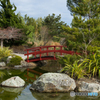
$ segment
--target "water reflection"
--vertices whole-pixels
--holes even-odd
[[[35,93],[32,92],[33,97],[37,98],[35,99],[38,100],[100,100],[100,99],[99,95],[98,97],[91,97],[79,96],[71,97],[69,93],[39,93],[33,92]]]
[[[43,66],[39,68],[41,69],[49,72],[56,72],[62,69],[63,67],[62,68],[61,64],[58,64],[60,63],[56,60],[51,60],[46,62],[48,63]]]
[[[43,74],[39,72],[28,68],[27,71],[27,75],[24,75],[26,78],[25,82],[26,80],[28,83],[32,83],[41,75]]]
[[[2,90],[9,92],[18,93],[24,90],[24,87],[16,88],[14,88],[2,87]]]
[[[21,88],[12,88],[4,87],[0,87],[0,100],[100,100],[100,99],[99,95],[98,97],[81,97],[77,96],[73,97],[70,96],[70,93],[41,93],[30,91],[29,88],[34,81],[35,80],[41,75],[43,74],[41,73],[45,73],[43,71],[39,69],[39,72],[36,68],[35,70],[28,69],[24,71],[14,70],[8,70],[10,71],[8,72],[12,74],[1,80],[4,81],[6,79],[8,79],[10,77],[17,75],[24,79],[26,82],[27,80],[25,87]]]

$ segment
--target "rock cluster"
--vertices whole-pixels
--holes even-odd
[[[80,92],[100,92],[100,83],[95,80],[91,81],[89,79],[79,80],[75,82],[74,79],[70,78],[67,74],[61,73],[46,73],[42,75],[37,79],[37,80],[33,82],[32,86],[30,88],[31,90],[41,92],[67,92],[73,90],[73,91],[76,90]]]

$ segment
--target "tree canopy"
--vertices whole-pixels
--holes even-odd
[[[49,32],[48,37],[48,41],[54,37],[55,36],[60,36],[63,31],[62,29],[62,25],[66,26],[66,24],[62,21],[61,20],[61,15],[60,14],[57,16],[55,16],[54,12],[51,16],[50,13],[48,16],[44,18],[43,25],[44,26],[46,26],[48,30],[48,34]]]
[[[10,3],[10,0],[0,0],[0,8],[1,6],[0,13],[0,27],[2,27],[6,28],[10,26],[16,27],[20,27],[21,26],[20,22],[21,24],[21,19],[18,19],[18,17],[15,13],[15,12],[17,8],[15,5]]]
[[[93,45],[91,44],[95,41],[98,41],[98,39],[100,36],[100,16],[99,18],[100,14],[100,0],[67,0],[67,6],[73,16],[73,19],[71,24],[71,28],[67,27],[65,29],[63,26],[63,30],[64,29],[68,32],[69,32],[69,35],[66,36],[70,36],[74,37],[72,38],[68,40],[67,39],[67,44],[72,45],[74,46],[75,44],[76,49],[80,48],[86,51],[84,52],[87,52],[88,47],[92,47]],[[93,46],[97,46],[96,44]],[[100,42],[99,43],[100,45]]]

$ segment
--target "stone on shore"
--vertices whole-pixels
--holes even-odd
[[[9,63],[12,57],[13,56],[8,56],[7,61],[7,63]]]
[[[12,77],[6,80],[1,83],[1,86],[14,87],[23,87],[25,85],[25,81],[18,76],[13,76],[15,77]]]
[[[70,78],[67,74],[61,73],[46,73],[42,75],[41,75],[37,80],[33,82],[32,86],[30,88],[31,90],[41,92],[67,92],[71,90],[73,90],[77,87],[76,86],[74,79]]]
[[[24,67],[34,67],[34,68],[38,65],[32,62],[27,63],[26,61],[22,60],[21,62],[21,66]]]
[[[0,67],[5,67],[6,66],[5,62],[0,62]]]
[[[78,91],[83,92],[100,92],[100,83],[95,80],[90,80],[92,81],[88,80],[88,82],[85,78],[85,80],[81,81],[83,80],[79,80],[76,84],[77,84],[77,87]]]

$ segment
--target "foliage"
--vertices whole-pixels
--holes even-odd
[[[0,27],[2,27],[6,28],[10,26],[16,27],[20,27],[21,25],[21,19],[18,18],[18,15],[15,15],[15,12],[17,8],[15,5],[10,3],[10,0],[0,0],[0,6],[2,9],[0,11]]]
[[[81,61],[77,60],[71,65],[72,64],[68,64],[66,63],[65,67],[60,71],[62,72],[63,71],[67,71],[68,74],[71,75],[72,79],[73,77],[78,79],[81,78],[82,78],[86,75],[87,75],[86,71],[85,70],[86,66],[82,64],[86,61],[81,62],[83,63],[78,63]]]
[[[7,63],[7,58],[9,57],[2,57],[0,60],[0,62],[4,62]]]
[[[65,66],[67,64],[72,65],[75,61],[80,59],[82,57],[79,55],[70,55],[68,54],[63,57],[59,57],[59,63],[63,66]]]
[[[15,65],[20,65],[22,63],[20,63],[23,59],[19,56],[16,55],[12,58],[11,58],[10,62],[6,65],[13,67]]]
[[[44,26],[46,26],[48,30],[47,30],[49,34],[48,33],[48,37],[47,42],[52,39],[53,39],[54,36],[61,36],[59,35],[63,32],[62,28],[62,25],[66,26],[66,24],[62,21],[60,21],[61,17],[60,13],[58,16],[55,16],[55,14],[50,15],[50,13],[48,16],[44,18],[43,25]],[[46,43],[45,42],[45,44],[46,44]]]
[[[6,74],[4,72],[0,71],[0,78],[4,76]]]
[[[24,27],[24,31],[27,37],[28,41],[33,42],[35,34],[34,35],[35,30],[34,32],[34,26],[30,25],[25,25]]]
[[[94,48],[93,46],[97,46],[97,49],[100,44],[100,42],[96,43],[95,42],[95,41],[99,41],[100,35],[100,17],[99,19],[100,9],[99,0],[71,0],[67,0],[67,6],[73,16],[73,19],[71,25],[73,27],[69,28],[71,27],[66,27],[64,26],[62,27],[64,31],[66,31],[68,33],[66,37],[66,43],[69,49],[72,50],[78,50],[83,51],[87,56],[87,52],[90,53],[91,53],[89,48],[90,46]]]
[[[27,37],[27,41],[30,42],[37,41],[37,39],[39,39],[40,34],[39,34],[42,24],[42,18],[35,19],[31,17],[31,19],[29,16],[25,15],[24,20],[25,24],[23,28],[24,28],[24,31]]]
[[[73,64],[71,63],[69,62],[71,61],[65,60],[64,59],[65,63],[65,67],[61,70],[61,72],[66,71],[67,71],[68,74],[72,76],[70,77],[79,78],[77,79],[84,77],[84,76],[93,77],[100,77],[100,51],[97,51],[97,52],[88,56],[88,58],[84,58],[84,59],[80,61],[81,60],[75,60]]]
[[[7,47],[1,48],[0,46],[0,59],[6,57],[10,56],[12,52],[12,50],[11,50]]]
[[[87,72],[91,74],[91,76],[95,77],[99,76],[100,78],[100,52],[98,51],[95,53],[90,55],[89,57],[90,58],[86,60],[88,60],[87,64],[88,68],[87,70],[89,71]]]

